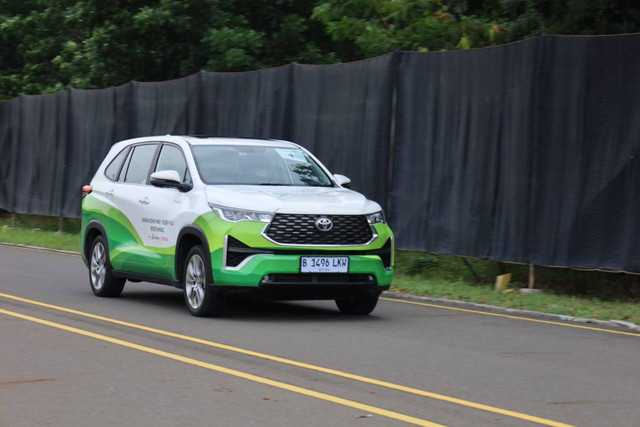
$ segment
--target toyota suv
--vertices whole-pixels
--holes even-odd
[[[185,303],[192,314],[198,316],[220,315],[228,298],[235,295],[254,294],[270,299],[287,300],[333,299],[342,313],[364,315],[373,311],[382,291],[388,289],[393,275],[393,235],[378,204],[349,189],[350,179],[341,175],[334,175],[303,147],[288,141],[213,137],[164,136],[131,139],[114,144],[89,184],[83,187],[81,244],[83,259],[89,270],[90,287],[98,297],[120,296],[126,281],[145,281],[174,286],[183,289]]]

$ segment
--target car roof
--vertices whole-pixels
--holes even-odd
[[[297,145],[289,141],[273,139],[244,138],[232,137],[204,136],[186,136],[180,136],[185,139],[190,145],[250,145],[255,146],[260,145],[264,146],[297,148]]]

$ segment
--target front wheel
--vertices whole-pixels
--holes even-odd
[[[102,297],[116,297],[121,294],[125,284],[125,279],[113,277],[111,269],[109,265],[105,241],[102,236],[98,236],[93,241],[90,254],[90,263],[89,267],[91,288],[95,295]]]
[[[198,245],[193,247],[187,255],[185,263],[183,288],[185,302],[192,315],[200,317],[218,316],[222,313],[224,306],[224,301],[222,295],[214,295],[207,279],[211,276],[210,269],[205,252],[202,246]]]
[[[356,315],[367,315],[371,313],[375,308],[377,304],[379,296],[375,296],[373,297],[361,297],[349,299],[339,299],[335,300],[336,304],[338,308],[343,314]]]

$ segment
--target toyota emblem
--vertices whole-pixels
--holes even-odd
[[[318,230],[322,232],[326,232],[330,231],[333,227],[333,223],[331,219],[327,217],[323,216],[322,217],[318,217],[315,221],[315,226]]]

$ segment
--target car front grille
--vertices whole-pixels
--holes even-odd
[[[373,238],[373,231],[365,216],[361,215],[313,215],[291,214],[276,214],[266,230],[266,236],[276,243],[284,244],[315,245],[361,245],[369,243]],[[319,231],[315,226],[316,219],[322,216],[327,216],[333,223],[333,228],[326,232]]]

